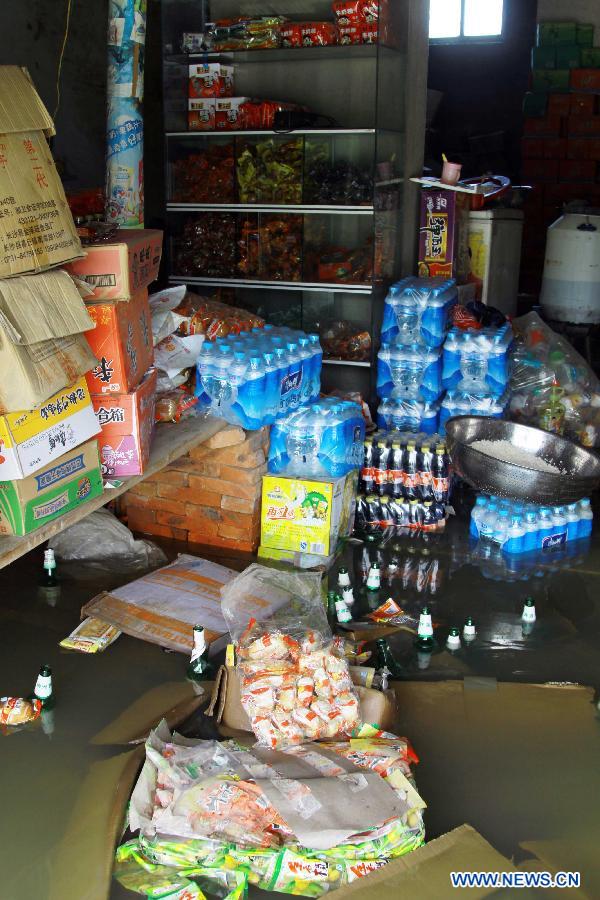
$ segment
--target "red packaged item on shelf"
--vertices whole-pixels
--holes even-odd
[[[207,98],[228,97],[233,95],[233,78],[234,70],[233,66],[224,65],[220,63],[203,63],[190,65],[189,70],[188,93],[190,98],[194,99]]]
[[[225,145],[212,143],[206,150],[197,153],[193,153],[172,162],[172,201],[178,203],[233,203],[235,199],[234,168],[234,149],[232,141]]]
[[[376,22],[374,25],[364,25],[361,29],[361,43],[366,44],[373,44],[377,43],[378,39],[378,26]]]
[[[370,24],[377,23],[380,13],[380,0],[360,0],[360,15],[363,20]]]
[[[361,24],[357,22],[358,23],[338,27],[338,43],[342,45],[353,45],[362,43],[362,28]]]
[[[191,131],[211,131],[215,130],[215,123],[216,105],[217,101],[213,98],[205,98],[201,99],[188,99],[188,129]]]
[[[297,48],[302,46],[302,30],[305,23],[292,22],[294,23],[287,23],[281,27],[281,36],[282,46],[288,48]]]
[[[231,97],[229,98],[220,98],[215,101],[216,105],[215,110],[215,122],[214,126],[216,130],[241,130],[248,127],[245,123],[245,106],[250,102],[250,98],[242,97]]]
[[[339,26],[346,26],[360,23],[362,19],[361,9],[363,5],[363,0],[336,0],[332,5],[332,10]]]
[[[326,21],[320,22],[307,22],[302,24],[302,44],[305,46],[322,46],[337,44],[337,32],[334,24]]]

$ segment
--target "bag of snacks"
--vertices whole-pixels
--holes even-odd
[[[353,687],[347,661],[336,656],[332,635],[327,620],[321,590],[321,577],[316,573],[287,573],[257,565],[253,565],[222,589],[222,609],[232,637],[237,646],[237,662],[241,687],[241,701],[260,745],[275,749],[317,740],[348,737],[360,725],[358,698]]]

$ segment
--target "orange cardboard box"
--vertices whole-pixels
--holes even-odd
[[[157,369],[151,369],[136,389],[129,393],[105,395],[92,395],[92,401],[102,432],[99,439],[102,473],[105,478],[121,478],[144,473],[149,459],[154,422]]]
[[[86,282],[94,293],[85,299],[93,300],[129,300],[142,289],[147,287],[157,278],[161,259],[163,234],[161,230],[143,229],[120,229],[114,243],[104,243],[86,247],[87,256],[64,267],[74,276]]]
[[[147,289],[142,289],[127,303],[117,301],[86,304],[87,310],[96,327],[85,333],[89,345],[100,362],[86,376],[90,394],[128,393],[137,385],[153,362],[154,356],[151,327],[151,318]]]

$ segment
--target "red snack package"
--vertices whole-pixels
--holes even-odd
[[[330,22],[307,22],[302,24],[302,44],[305,46],[321,46],[337,44],[337,37],[336,28],[334,24]]]
[[[378,39],[378,24],[376,21],[374,25],[366,25],[362,26],[361,31],[361,43],[366,44],[373,44],[377,43]]]
[[[195,99],[228,96],[233,95],[233,78],[234,68],[220,63],[204,63],[189,65],[189,97]]]
[[[245,123],[245,106],[249,102],[249,98],[243,97],[232,97],[230,98],[220,98],[216,100],[215,117],[215,128],[218,130],[240,130],[249,126]]]
[[[215,129],[215,109],[216,99],[205,98],[203,99],[192,99],[188,100],[188,127],[190,131],[211,131]]]
[[[362,6],[366,5],[364,0],[336,0],[332,5],[332,9],[337,21],[338,26],[347,26],[353,24],[359,24],[362,19]]]
[[[360,0],[360,15],[363,20],[368,23],[375,23],[378,21],[380,12],[380,4],[379,0]]]
[[[362,28],[360,24],[352,24],[345,26],[340,26],[338,29],[338,41],[341,45],[360,44],[362,41]]]
[[[303,23],[288,23],[281,27],[281,31],[282,47],[292,47],[296,48],[302,46],[302,33]]]

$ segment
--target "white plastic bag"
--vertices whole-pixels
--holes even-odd
[[[105,564],[107,559],[117,560],[119,567],[134,568],[153,568],[163,565],[167,562],[166,556],[158,546],[150,541],[134,539],[132,532],[109,511],[103,508],[98,510],[51,538],[48,545],[62,561],[85,561],[91,563]]]

